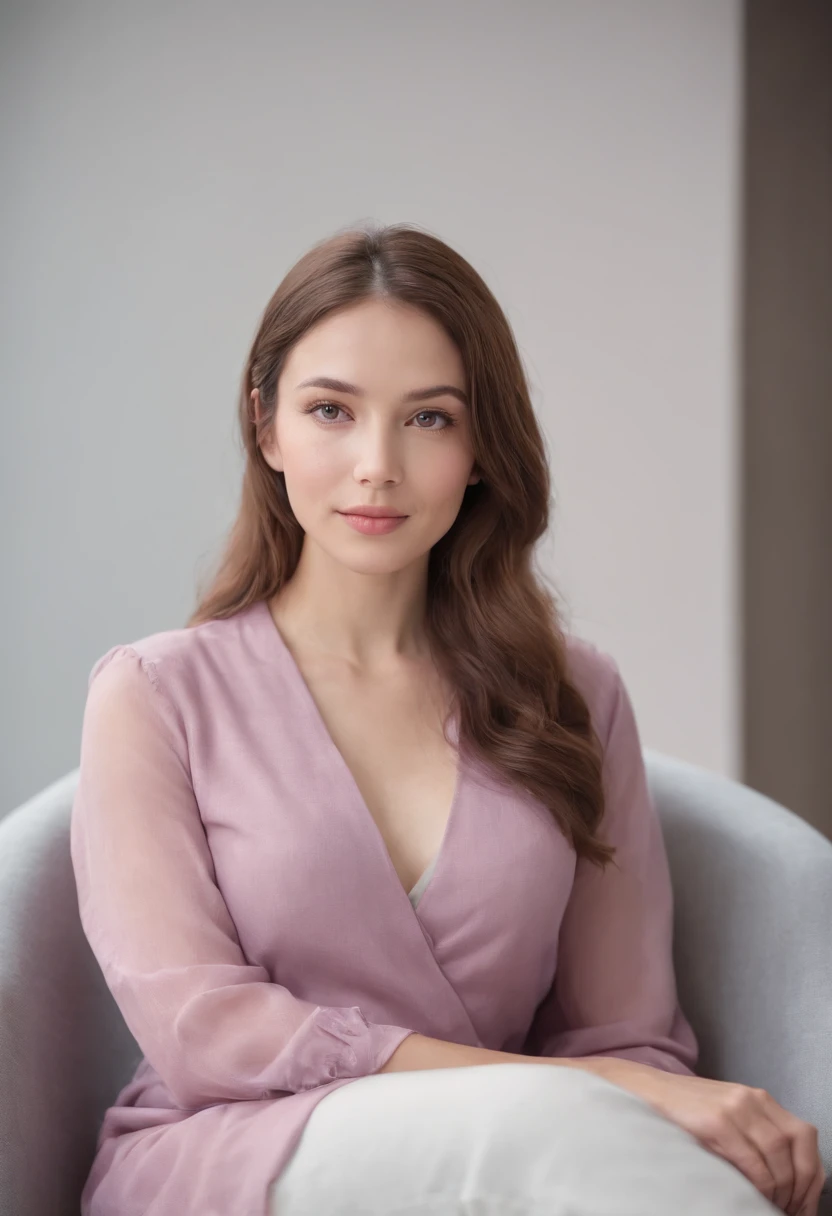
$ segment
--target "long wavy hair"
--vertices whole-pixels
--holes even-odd
[[[550,479],[545,447],[511,326],[485,281],[459,253],[414,224],[343,230],[313,246],[288,272],[266,306],[244,368],[238,410],[245,460],[239,510],[207,590],[197,590],[198,606],[186,626],[229,617],[259,600],[271,599],[294,574],[305,535],[290,506],[283,473],[271,469],[259,447],[274,421],[279,376],[292,345],[331,311],[375,297],[391,298],[423,310],[442,325],[459,349],[466,373],[475,464],[482,479],[467,487],[456,521],[429,552],[426,631],[434,662],[452,690],[459,715],[459,745],[480,758],[501,777],[526,790],[547,807],[573,849],[604,869],[616,850],[593,835],[603,815],[602,748],[583,696],[566,677],[566,640],[557,594],[533,568],[534,546],[549,528]],[[250,397],[259,388],[263,411],[258,427]]]

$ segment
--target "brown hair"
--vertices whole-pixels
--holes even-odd
[[[602,749],[583,696],[565,676],[566,641],[556,599],[533,569],[533,546],[548,528],[550,484],[544,441],[535,416],[523,367],[509,322],[483,279],[459,253],[414,224],[344,230],[312,247],[286,274],[265,309],[244,369],[238,408],[245,458],[240,507],[216,571],[187,626],[229,617],[258,600],[269,599],[290,579],[299,560],[304,534],[290,507],[283,474],[270,468],[259,447],[274,420],[278,379],[290,349],[306,331],[333,310],[374,297],[391,298],[422,309],[440,323],[458,347],[466,372],[475,463],[482,480],[467,487],[456,521],[433,547],[429,556],[426,631],[436,666],[454,692],[459,715],[459,744],[546,805],[575,852],[604,868],[616,850],[592,835],[603,815]],[[258,429],[250,400],[253,389],[259,388],[263,414]]]

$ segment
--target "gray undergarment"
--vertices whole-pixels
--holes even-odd
[[[435,868],[438,857],[438,853],[428,865],[414,886],[407,895],[415,909],[420,898],[428,884]]]

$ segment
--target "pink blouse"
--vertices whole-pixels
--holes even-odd
[[[692,1075],[699,1054],[696,1038],[678,1002],[672,959],[672,892],[663,838],[648,788],[633,708],[614,659],[584,639],[569,638],[570,676],[583,692],[603,744],[607,811],[601,835],[619,850],[605,873],[574,854],[543,804],[507,783],[487,765],[461,751],[451,813],[435,864],[415,907],[402,885],[376,825],[264,600],[227,619],[163,632],[109,650],[92,666],[82,732],[79,782],[71,819],[71,849],[83,930],[144,1059],[104,1115],[92,1168],[82,1197],[81,1216],[204,1216],[208,1211],[267,1216],[269,1189],[290,1157],[316,1103],[335,1088],[379,1069],[408,1034],[540,1056],[613,1055]]]

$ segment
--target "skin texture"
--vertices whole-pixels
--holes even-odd
[[[429,550],[453,526],[467,486],[479,480],[472,449],[470,408],[451,394],[406,404],[404,394],[437,385],[450,385],[466,392],[465,370],[458,349],[438,323],[419,310],[398,302],[371,300],[329,314],[291,349],[278,381],[276,417],[260,448],[272,469],[283,472],[290,504],[305,534],[300,562],[273,608],[294,648],[316,660],[325,660],[368,682],[388,680],[399,667],[429,660],[423,631]],[[638,1095],[739,1169],[772,1203],[791,1216],[815,1216],[825,1176],[818,1153],[816,1128],[785,1110],[763,1089],[668,1072],[632,1061],[604,1056],[552,1061],[553,1065],[587,1068]],[[405,1039],[381,1072],[542,1059],[447,1043],[414,1034]],[[368,537],[354,531],[337,512],[356,504],[386,506],[409,515],[406,522],[388,535]],[[323,376],[336,378],[362,389],[359,395],[326,387],[297,387],[304,379]],[[251,399],[256,416],[263,414],[258,389]],[[453,427],[436,410],[452,416]]]

